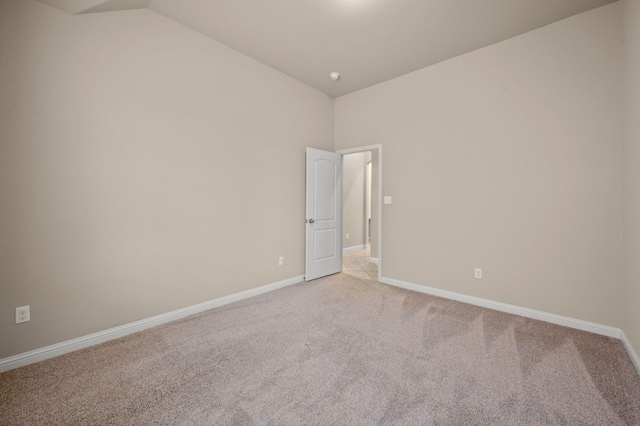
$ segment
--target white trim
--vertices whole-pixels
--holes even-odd
[[[229,295],[141,320],[119,326],[70,340],[20,354],[5,358],[0,360],[0,373],[54,357],[121,337],[157,326],[214,308],[255,296],[294,284],[302,282],[303,276],[297,276],[285,280]]]
[[[355,153],[377,150],[378,152],[378,258],[382,260],[382,233],[383,211],[383,189],[382,185],[383,179],[383,153],[382,144],[371,145],[362,147],[352,148],[335,151],[338,153],[345,155]],[[382,262],[376,262],[378,265],[378,282],[382,279]]]
[[[357,251],[363,250],[367,248],[365,245],[357,245],[359,246],[354,246],[346,248],[343,249],[343,254],[345,254]]]
[[[630,341],[627,337],[623,330],[621,332],[621,336],[620,338],[631,360],[635,367],[639,375],[640,373],[640,358],[638,354],[633,347],[632,343]]]
[[[521,316],[598,334],[619,339],[621,339],[622,330],[612,327],[540,311],[508,304],[449,291],[406,282],[394,279],[383,277],[380,282],[394,286],[453,300]]]
[[[344,155],[363,152],[381,149],[382,145],[380,144],[375,144],[377,145],[372,145],[360,147],[345,149],[336,151],[336,152]]]
[[[382,240],[383,236],[382,234],[383,212],[383,187],[382,183],[383,169],[383,154],[382,145],[378,145],[378,214],[378,249],[377,253],[379,261],[378,263],[378,280],[382,279],[382,252],[383,254],[382,245]]]
[[[377,258],[370,257],[369,262],[374,264],[378,264],[379,263],[379,259]]]

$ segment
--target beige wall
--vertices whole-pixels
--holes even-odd
[[[381,143],[384,150],[383,177],[384,194],[394,197],[392,205],[383,205],[383,276],[617,327],[622,326],[622,211],[620,53],[619,4],[614,3],[465,55],[336,99],[336,150]],[[484,280],[473,279],[473,268],[483,268]]]
[[[636,352],[640,354],[640,3],[636,0],[622,0],[623,46],[624,127],[625,189],[625,291],[624,296],[625,304],[625,324],[624,331],[633,344]]]
[[[366,244],[365,235],[365,177],[366,157],[365,153],[355,153],[343,156],[343,174],[342,178],[343,184],[343,248],[349,248]],[[345,239],[348,232],[349,240]]]
[[[333,150],[333,101],[323,94],[203,36],[147,10],[71,16],[32,0],[0,1],[0,345],[1,358],[241,291],[304,274],[304,170],[305,146]],[[14,307],[31,305],[31,322],[14,326]],[[285,256],[285,266],[278,267],[279,255]]]

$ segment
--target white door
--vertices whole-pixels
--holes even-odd
[[[306,155],[306,262],[305,281],[340,272],[342,267],[342,154],[307,148]]]

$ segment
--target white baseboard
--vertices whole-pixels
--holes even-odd
[[[370,263],[377,264],[379,263],[379,259],[377,258],[373,258],[372,256],[369,260]]]
[[[211,309],[304,281],[302,275],[285,280],[187,307],[92,334],[9,357],[0,360],[0,373],[111,340],[176,320]],[[489,300],[467,295],[406,282],[385,277],[381,277],[379,281],[386,284],[440,297],[543,321],[620,339],[640,375],[640,358],[623,331],[617,328],[597,324],[589,322]],[[378,259],[370,258],[371,263],[377,263]]]
[[[120,326],[45,347],[9,357],[0,360],[0,373],[67,353],[131,334],[211,309],[258,295],[304,281],[303,276],[296,276],[289,279],[255,288],[176,310]]]
[[[363,250],[367,247],[364,245],[357,245],[359,246],[354,246],[346,248],[343,249],[343,254],[345,254],[357,251]]]
[[[477,297],[406,282],[385,277],[382,277],[379,281],[386,284],[440,297],[458,301],[495,310],[551,323],[615,338],[621,339],[622,331],[621,329],[572,318],[549,313],[490,300]]]
[[[638,354],[624,332],[623,330],[621,333],[621,340],[639,375],[640,373],[640,358]]]

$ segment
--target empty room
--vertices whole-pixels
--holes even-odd
[[[153,424],[224,425],[640,425],[640,0],[609,0],[0,0],[0,425]]]

